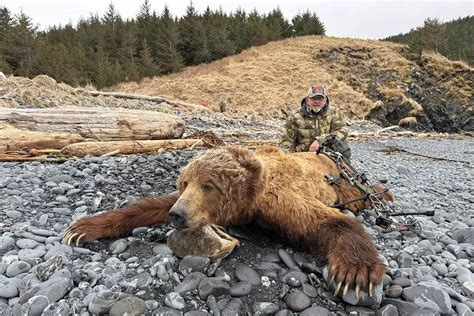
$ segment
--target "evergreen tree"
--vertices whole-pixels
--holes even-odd
[[[187,8],[185,16],[182,17],[179,22],[179,36],[178,49],[186,65],[191,65],[200,63],[210,61],[210,56],[205,30],[195,8],[191,1],[190,4]]]
[[[248,24],[246,12],[239,8],[235,13],[231,15],[229,24],[229,38],[233,44],[235,48],[235,52],[238,53],[247,48],[251,46],[251,38],[249,33],[247,29],[248,28],[247,24]]]
[[[257,46],[262,45],[268,42],[269,32],[267,27],[261,15],[254,9],[248,16],[247,29],[248,35],[250,39],[250,46]]]
[[[268,36],[267,41],[274,41],[290,37],[292,34],[292,27],[289,23],[283,16],[282,11],[278,8],[274,9],[268,14],[264,18],[266,26],[268,30]]]
[[[474,38],[474,16],[468,16],[444,23],[435,18],[427,18],[422,26],[414,29],[407,33],[388,37],[384,40],[400,43],[410,44],[415,40],[417,36],[421,36],[424,42],[424,46],[428,49],[435,50],[453,60],[463,60],[467,62],[471,65],[474,65],[474,41],[471,39]]]
[[[423,26],[421,29],[421,33],[424,40],[428,49],[431,49],[437,52],[440,45],[442,44],[445,27],[443,26],[438,18],[426,18]]]
[[[146,39],[143,39],[142,49],[140,53],[140,62],[139,67],[140,75],[143,77],[151,77],[157,75],[159,71],[159,67],[156,64],[151,54],[151,50],[148,45],[146,41]]]
[[[14,71],[8,63],[6,59],[7,48],[9,47],[9,40],[11,39],[10,34],[14,25],[14,21],[9,10],[5,7],[0,7],[0,71],[6,74],[10,74]]]
[[[22,12],[16,16],[14,20],[14,25],[11,30],[7,35],[8,39],[7,40],[8,46],[5,47],[4,58],[14,70],[15,74],[26,77],[32,74],[33,59],[35,54],[36,44],[35,40],[37,27],[33,26],[30,18]]]
[[[212,12],[208,6],[203,16],[203,21],[209,49],[211,60],[221,59],[222,58],[230,55],[235,52],[234,45],[230,39],[230,33],[228,25],[228,19],[226,15],[221,10]]]
[[[294,31],[294,35],[298,36],[313,35],[325,35],[325,28],[323,24],[315,13],[310,13],[308,9],[305,13],[296,15],[292,20],[293,27]]]
[[[162,73],[169,73],[178,71],[184,66],[182,58],[178,51],[177,47],[179,39],[177,24],[172,17],[166,5],[160,18],[159,28],[156,37],[157,56],[156,59]]]

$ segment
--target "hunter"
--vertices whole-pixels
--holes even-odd
[[[324,87],[320,84],[310,86],[307,96],[302,99],[300,109],[293,114],[288,116],[282,141],[282,146],[286,148],[291,152],[301,152],[305,151],[316,152],[319,148],[322,142],[333,137],[337,138],[338,148],[334,149],[341,153],[345,158],[349,160],[351,155],[351,151],[345,140],[348,134],[344,122],[341,118],[335,106],[329,104],[329,100]]]

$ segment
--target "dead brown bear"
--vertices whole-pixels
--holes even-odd
[[[368,289],[370,296],[373,286],[381,282],[386,268],[380,259],[373,241],[357,221],[335,209],[327,206],[350,200],[361,195],[360,191],[344,180],[339,187],[329,185],[325,179],[328,174],[339,175],[337,167],[327,156],[310,153],[300,153],[288,154],[276,148],[264,147],[254,152],[238,147],[229,146],[208,151],[193,160],[182,170],[177,183],[180,192],[156,198],[146,198],[132,205],[114,211],[80,219],[69,228],[67,235],[69,241],[86,242],[105,237],[115,237],[126,236],[136,227],[156,225],[170,220],[177,228],[192,227],[214,224],[223,226],[245,224],[253,221],[264,228],[273,230],[306,249],[327,258],[331,284],[334,279],[337,293],[342,285],[345,294],[350,287],[355,287],[357,295],[361,289]],[[365,208],[368,202],[359,201],[348,205],[354,213]]]

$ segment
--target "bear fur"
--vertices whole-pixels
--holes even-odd
[[[170,220],[176,228],[195,227],[215,224],[222,226],[247,224],[253,222],[268,230],[275,231],[296,245],[326,258],[329,266],[330,284],[335,281],[337,291],[343,287],[345,294],[350,287],[356,287],[356,294],[361,289],[368,289],[370,295],[374,285],[381,283],[386,269],[379,256],[372,239],[355,219],[329,206],[348,201],[363,194],[344,179],[339,187],[328,184],[325,175],[339,176],[338,168],[327,155],[310,153],[286,153],[276,148],[265,146],[254,152],[235,146],[229,146],[211,150],[195,158],[182,170],[177,182],[179,192],[156,198],[147,198],[118,210],[80,219],[67,230],[68,241],[86,242],[105,237],[118,237],[128,235],[135,227],[156,225]],[[356,212],[369,206],[368,201],[359,201],[347,205],[351,211]]]

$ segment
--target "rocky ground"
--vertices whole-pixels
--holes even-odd
[[[278,238],[255,227],[230,228],[230,232],[241,240],[241,247],[220,262],[211,263],[208,258],[189,256],[182,259],[175,257],[165,243],[169,226],[136,229],[130,237],[117,240],[104,240],[80,247],[72,247],[61,244],[61,233],[77,218],[122,206],[146,195],[158,195],[175,190],[174,182],[181,167],[200,151],[193,150],[153,155],[77,159],[61,163],[0,163],[0,315],[54,315],[79,314],[220,315],[431,315],[446,314],[471,315],[474,308],[474,247],[473,138],[426,140],[410,138],[382,139],[352,143],[354,165],[368,174],[370,179],[387,179],[397,199],[394,206],[402,211],[419,212],[434,210],[437,214],[432,217],[414,216],[420,223],[418,230],[406,232],[376,226],[374,214],[369,210],[358,217],[375,240],[389,267],[382,286],[378,287],[372,299],[363,294],[356,306],[351,292],[344,298],[334,296],[324,281],[324,264],[312,255],[300,252]],[[252,123],[216,116],[210,117],[187,117],[188,133],[203,130],[231,130],[254,133],[264,140],[276,139],[282,126],[282,121]],[[353,131],[375,130],[375,126],[366,123],[350,126]],[[417,153],[433,157],[421,157]]]

